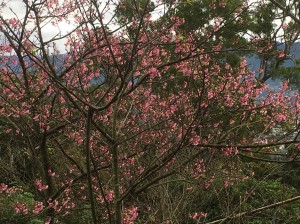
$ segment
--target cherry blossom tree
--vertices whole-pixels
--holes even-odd
[[[26,217],[42,217],[46,223],[54,223],[65,219],[75,211],[88,210],[92,223],[132,223],[137,222],[172,223],[178,214],[172,213],[176,206],[164,202],[166,192],[171,195],[172,182],[179,183],[184,192],[192,191],[196,185],[208,190],[217,178],[225,186],[230,186],[251,176],[252,170],[242,171],[235,165],[241,162],[241,158],[261,159],[254,154],[263,153],[273,155],[280,146],[291,146],[299,148],[299,95],[287,96],[288,82],[283,82],[280,92],[274,92],[264,83],[258,80],[256,74],[248,69],[246,59],[242,57],[235,65],[228,63],[221,55],[238,50],[224,47],[218,36],[226,26],[222,17],[208,21],[213,26],[206,26],[199,32],[184,32],[179,28],[185,23],[184,19],[170,13],[174,8],[174,2],[133,1],[129,20],[120,20],[120,9],[126,10],[129,1],[109,1],[105,3],[96,0],[60,1],[25,1],[20,1],[24,10],[24,16],[15,15],[9,18],[0,15],[1,46],[0,89],[1,145],[8,159],[0,165],[6,175],[1,176],[1,194],[11,195],[28,190],[34,195],[34,201],[27,204],[17,200],[14,204],[15,212]],[[181,221],[201,219],[207,215],[203,212],[194,210],[186,205]],[[249,6],[243,2],[232,12],[237,20]],[[256,50],[262,53],[269,50],[263,39],[255,39]],[[297,161],[298,153],[286,155],[284,162]],[[9,4],[2,1],[1,10],[9,10]],[[63,30],[62,24],[70,24],[70,30]],[[51,27],[55,30],[50,37],[46,32]],[[222,1],[221,6],[226,8],[226,2]],[[281,57],[279,50],[274,57]],[[64,48],[59,47],[63,42]]]

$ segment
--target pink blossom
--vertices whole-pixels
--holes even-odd
[[[286,23],[283,23],[281,27],[284,29],[286,29],[290,26]]]
[[[38,214],[42,211],[45,206],[44,207],[43,202],[37,201],[35,205],[35,207],[33,211],[34,214]]]
[[[1,193],[7,190],[8,187],[9,186],[3,183],[1,183],[0,193]]]
[[[155,77],[159,75],[157,74],[159,74],[157,69],[155,68],[150,68],[149,71],[150,77]]]
[[[286,121],[287,118],[285,114],[280,114],[276,115],[276,119],[279,123],[280,122]]]
[[[279,58],[284,58],[285,57],[285,53],[281,51],[278,55]]]
[[[49,168],[48,173],[49,175],[53,177],[57,174],[56,173],[51,171]]]
[[[134,224],[135,219],[138,217],[137,207],[134,207],[130,209],[127,209],[126,213],[124,214],[123,223],[126,224]]]
[[[208,99],[210,99],[214,97],[214,94],[212,92],[208,92]]]
[[[15,209],[16,213],[17,213],[26,214],[24,215],[28,214],[29,211],[25,204],[22,202],[16,202],[15,205]]]
[[[48,185],[43,185],[41,180],[39,179],[37,179],[35,183],[37,187],[38,190],[41,191],[48,189]]]
[[[198,219],[202,217],[205,218],[207,215],[207,213],[201,212],[197,212],[190,214],[189,217],[194,220]]]
[[[78,143],[82,143],[83,142],[83,138],[80,136],[76,138],[76,142]]]
[[[200,143],[201,139],[197,134],[196,136],[195,136],[191,138],[190,139],[190,143],[193,145],[198,145]]]

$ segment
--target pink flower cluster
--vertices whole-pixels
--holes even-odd
[[[137,207],[132,207],[134,208],[128,209],[127,210],[124,216],[123,221],[124,224],[134,224],[134,222],[138,216]]]
[[[41,180],[39,179],[38,178],[35,182],[35,183],[37,187],[38,191],[43,191],[47,189],[48,189],[48,185],[43,185]]]
[[[189,217],[194,220],[200,219],[201,218],[205,218],[207,215],[207,213],[201,212],[197,212],[190,214]]]

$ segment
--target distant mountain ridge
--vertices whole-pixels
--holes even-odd
[[[286,60],[283,65],[285,67],[290,67],[294,66],[293,58],[294,59],[300,59],[300,42],[295,42],[292,46],[291,44],[290,53],[291,59]],[[260,66],[260,58],[259,60],[258,56],[248,56],[250,57],[246,57],[247,62],[250,70],[257,72]],[[273,79],[274,78],[271,78],[267,80],[266,83],[269,84],[270,88],[274,90],[278,90],[280,87],[282,82],[283,81],[277,78]],[[283,50],[284,48],[284,44],[279,44],[278,47],[279,50]]]
[[[293,59],[295,58],[300,59],[300,42],[296,42],[291,46],[290,51],[290,55],[292,59],[288,60],[285,61],[284,66],[288,67],[292,67],[294,64]],[[65,55],[63,54],[58,54],[60,55],[56,55],[51,58],[51,62],[55,65],[57,73],[61,73],[64,69],[64,59]],[[253,55],[255,56],[247,56],[246,58],[248,65],[249,69],[255,72],[257,72],[260,66],[260,60],[258,56]],[[19,64],[15,63],[15,60],[18,60],[16,56],[11,56],[11,59],[9,59],[9,65],[13,71],[17,73],[20,72],[21,75],[21,68]],[[272,89],[277,90],[280,88],[282,81],[279,79],[273,79],[271,78],[266,81]],[[31,64],[32,65],[29,58],[25,57],[24,59],[30,69]],[[279,49],[282,50],[284,49],[284,44],[279,44]],[[0,67],[4,66],[3,62],[1,62],[1,57],[0,59]]]

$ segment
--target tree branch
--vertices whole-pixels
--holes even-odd
[[[264,210],[276,207],[290,203],[296,201],[300,199],[300,196],[298,196],[285,200],[275,203],[265,206],[263,206],[259,208],[246,212],[242,212],[235,215],[234,215],[221,219],[206,223],[207,224],[211,224],[224,223],[227,221],[239,218],[246,216],[255,214],[256,213],[260,212]]]

